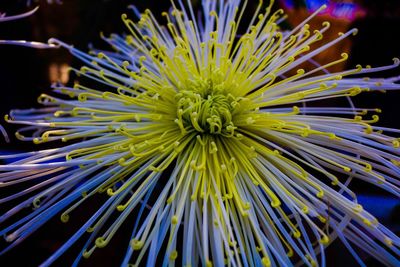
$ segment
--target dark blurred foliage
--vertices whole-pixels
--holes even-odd
[[[386,18],[391,17],[395,17],[399,18],[400,14],[400,4],[398,0],[379,0],[381,1],[373,0],[356,0],[357,4],[358,3],[368,11],[368,17],[373,17],[371,16]]]
[[[17,21],[0,23],[0,39],[21,39],[45,42],[51,37],[55,37],[86,51],[89,43],[101,48],[107,48],[98,33],[102,32],[107,35],[113,32],[120,33],[126,31],[119,15],[132,12],[125,7],[130,4],[135,4],[141,11],[149,7],[160,20],[161,12],[169,9],[171,2],[152,0],[145,1],[123,0],[65,0],[63,5],[49,5],[42,0],[39,11],[33,16]],[[79,66],[80,64],[63,49],[47,50],[37,50],[24,47],[0,46],[0,117],[13,108],[24,108],[37,107],[36,100],[40,93],[50,92],[49,67],[53,63]],[[348,68],[357,64],[379,66],[390,64],[393,57],[400,57],[400,44],[397,37],[400,33],[399,13],[400,1],[396,0],[377,1],[373,0],[359,1],[368,11],[366,18],[354,22],[353,26],[359,28],[359,33],[353,40]],[[19,246],[0,258],[0,266],[37,266],[70,237],[103,200],[103,195],[76,210],[68,224],[62,224],[57,216]],[[103,249],[98,249],[89,260],[83,260],[81,266],[119,266],[127,247],[131,230],[129,223],[125,223],[108,246]],[[381,107],[384,111],[381,124],[400,129],[400,122],[397,116],[399,109],[399,92],[377,93],[356,97],[356,105],[363,107]],[[351,256],[338,241],[328,248],[328,266],[355,266]],[[10,15],[28,11],[31,7],[27,7],[25,0],[0,0],[0,12],[6,11]],[[70,266],[84,243],[79,242],[56,262],[55,266]],[[0,148],[10,150],[24,150],[37,149],[34,145],[19,142],[12,138],[12,144],[5,144],[0,136]],[[389,226],[398,227],[399,211],[398,207],[389,214],[384,214],[382,220]],[[11,125],[6,125],[11,138],[16,128]],[[250,1],[249,15],[259,1]],[[400,70],[397,69],[385,75],[400,75]],[[378,197],[384,207],[390,200]],[[369,261],[367,266],[380,266],[373,261]],[[0,241],[0,249],[4,246],[4,242]],[[298,1],[300,8],[302,1]],[[72,82],[75,76],[71,76]],[[366,191],[366,193],[377,193]],[[1,119],[0,124],[4,125]]]

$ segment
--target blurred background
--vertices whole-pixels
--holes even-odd
[[[283,27],[288,29],[298,24],[325,3],[328,8],[311,22],[311,27],[319,27],[323,21],[329,21],[332,26],[328,34],[324,36],[325,42],[334,39],[338,32],[344,32],[355,27],[359,29],[359,34],[339,44],[313,58],[321,64],[337,59],[342,52],[348,52],[350,56],[348,61],[329,70],[338,71],[360,64],[364,65],[379,66],[391,64],[393,57],[400,57],[400,0],[277,0],[274,8],[284,8],[289,18],[283,23]],[[27,40],[46,42],[50,37],[55,37],[86,51],[89,43],[97,47],[108,49],[100,39],[99,33],[109,34],[114,32],[121,33],[125,31],[120,15],[129,12],[126,7],[132,3],[141,10],[149,8],[160,18],[161,12],[169,9],[170,1],[149,0],[145,1],[125,0],[64,0],[62,5],[50,4],[45,1],[33,1],[29,7],[26,0],[0,0],[0,13],[5,12],[9,15],[23,13],[40,4],[40,9],[33,16],[17,21],[0,23],[0,39]],[[36,149],[33,145],[15,141],[13,134],[15,127],[5,124],[2,118],[11,108],[24,108],[37,107],[36,100],[40,93],[50,92],[50,85],[55,82],[70,83],[76,78],[68,73],[68,66],[81,65],[63,49],[36,50],[31,48],[1,45],[0,50],[0,123],[7,129],[12,143],[8,144],[0,137],[0,152]],[[68,238],[72,231],[80,225],[79,219],[68,224],[62,224],[57,217],[19,246],[0,258],[0,266],[37,266]],[[371,191],[369,187],[360,186],[356,191],[360,193],[360,202],[381,221],[399,234],[400,209],[398,200],[378,190]],[[388,127],[400,128],[399,111],[400,92],[364,94],[353,99],[358,107],[382,108],[380,125]],[[110,245],[104,249],[105,253],[95,253],[89,261],[82,261],[82,266],[118,266],[128,243],[130,228],[125,225],[126,233],[123,228]],[[354,261],[340,244],[335,243],[328,248],[328,266],[355,266]],[[79,244],[58,260],[56,266],[70,266],[79,250]],[[381,77],[400,75],[400,68],[377,75]],[[370,266],[380,266],[376,262],[361,254]],[[250,5],[248,14],[252,14],[250,8],[255,9],[259,0],[249,1]],[[0,240],[0,249],[6,244]],[[194,5],[199,4],[199,0],[193,0]]]

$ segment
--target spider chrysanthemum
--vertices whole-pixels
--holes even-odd
[[[261,2],[248,27],[240,24],[245,14],[246,0],[203,0],[201,17],[196,15],[189,1],[176,0],[170,13],[164,13],[166,24],[160,25],[148,9],[142,15],[134,10],[139,19],[137,24],[123,14],[122,18],[129,31],[126,36],[114,35],[103,38],[114,48],[113,52],[92,50],[88,55],[56,39],[50,42],[67,48],[87,65],[74,72],[91,80],[91,86],[77,83],[72,87],[55,85],[53,96],[42,94],[38,100],[45,108],[12,111],[6,118],[7,122],[25,125],[16,135],[19,139],[38,144],[55,141],[67,142],[57,148],[0,157],[6,164],[0,165],[1,202],[21,201],[0,217],[0,233],[10,244],[1,254],[18,244],[52,217],[59,216],[64,223],[72,216],[80,216],[74,210],[100,193],[108,197],[69,240],[42,265],[48,266],[77,241],[83,239],[88,240],[73,265],[108,244],[123,223],[132,225],[131,241],[122,264],[144,265],[223,266],[291,266],[301,262],[308,266],[325,265],[324,248],[335,239],[341,240],[360,265],[364,264],[356,252],[363,250],[386,265],[399,266],[399,237],[382,225],[357,202],[356,195],[347,187],[353,178],[375,185],[399,197],[400,156],[399,139],[390,136],[400,131],[375,126],[379,109],[356,109],[349,100],[350,108],[317,106],[318,100],[350,97],[365,91],[400,89],[397,78],[379,79],[367,78],[368,74],[399,66],[399,60],[386,67],[353,69],[331,74],[325,69],[348,59],[345,53],[328,64],[306,70],[299,67],[318,54],[356,32],[352,30],[313,50],[330,26],[326,21],[319,30],[311,31],[308,23],[319,11],[289,32],[280,31],[279,24],[284,18],[281,10],[271,13],[272,2],[267,7]],[[107,90],[95,90],[96,82]]]

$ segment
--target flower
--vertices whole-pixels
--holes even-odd
[[[39,6],[36,6],[36,7],[29,11],[21,14],[11,16],[7,16],[7,14],[3,12],[0,12],[0,22],[4,22],[9,21],[16,20],[31,16],[32,15],[39,9]],[[54,3],[61,4],[62,4],[62,1],[60,0],[47,0],[47,3],[50,4]],[[25,2],[27,2],[27,6],[29,6],[32,4],[32,0],[29,0]],[[39,2],[35,0],[34,2]]]
[[[24,13],[17,15],[11,16],[7,16],[6,13],[1,13],[0,11],[0,22],[4,22],[9,21],[16,20],[27,17],[33,14],[37,11],[39,7],[37,7],[33,9],[32,10],[25,13]]]
[[[47,44],[39,42],[34,41],[16,40],[4,40],[0,39],[0,45],[14,45],[30,47],[38,49],[43,49],[58,48],[58,47],[52,44]],[[6,13],[0,13],[0,23],[5,22],[17,20],[28,17],[34,14],[39,8],[39,6],[38,6],[33,9],[27,12],[23,13],[17,15],[9,16],[8,17]],[[4,130],[2,130],[2,126],[0,126],[0,130],[4,133]],[[52,1],[48,1],[48,3],[52,3]]]
[[[173,1],[172,13],[162,13],[168,23],[160,26],[149,9],[140,15],[134,8],[139,20],[136,24],[124,14],[122,18],[130,32],[127,36],[114,35],[103,37],[116,51],[93,51],[87,54],[54,38],[49,43],[64,47],[87,65],[76,71],[94,86],[77,83],[72,87],[54,86],[54,96],[43,94],[38,98],[44,108],[12,111],[6,118],[7,122],[25,125],[16,135],[20,140],[36,143],[67,142],[64,146],[33,152],[1,156],[8,164],[0,165],[0,186],[2,190],[25,185],[25,189],[11,194],[2,193],[1,203],[20,199],[19,203],[0,217],[3,227],[0,232],[10,244],[1,254],[18,244],[52,217],[60,215],[62,222],[68,222],[70,216],[79,216],[74,210],[88,200],[99,194],[107,195],[107,199],[70,239],[41,265],[47,267],[87,232],[89,237],[74,265],[109,243],[124,221],[134,226],[123,265],[131,264],[164,265],[178,261],[187,266],[224,266],[291,266],[300,261],[309,266],[325,265],[325,247],[338,238],[362,266],[362,261],[353,246],[373,256],[384,264],[398,266],[400,239],[363,208],[348,186],[352,178],[364,181],[399,196],[400,139],[386,135],[400,133],[396,130],[375,126],[380,109],[355,108],[349,98],[365,91],[400,89],[397,78],[377,79],[367,78],[368,74],[399,66],[398,58],[391,67],[362,67],[331,74],[326,69],[347,59],[347,53],[328,64],[304,71],[299,66],[327,48],[356,33],[354,29],[313,50],[309,47],[319,42],[330,26],[326,21],[320,30],[310,31],[308,23],[323,7],[291,31],[282,33],[278,24],[284,19],[282,10],[272,13],[272,1],[265,9],[262,0],[245,34],[239,35],[239,26],[245,14],[246,0],[202,0],[204,17],[197,19],[190,2]],[[316,106],[317,100],[348,98],[350,108]],[[28,206],[34,206],[32,213],[18,217]],[[135,212],[135,220],[127,222],[128,216]],[[107,90],[93,89],[97,85]],[[372,113],[371,120],[364,117]]]

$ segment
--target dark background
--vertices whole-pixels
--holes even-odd
[[[45,42],[51,37],[55,37],[86,51],[88,43],[92,43],[97,47],[107,48],[98,36],[100,31],[109,34],[113,32],[121,33],[125,30],[119,15],[127,11],[126,6],[134,3],[141,11],[148,7],[158,16],[170,6],[169,1],[150,0],[146,1],[122,0],[65,0],[63,5],[49,5],[42,1],[38,12],[31,17],[17,21],[0,23],[0,39],[21,39]],[[56,70],[65,64],[79,66],[79,62],[74,59],[64,49],[50,50],[37,50],[24,47],[0,46],[0,118],[12,108],[24,108],[37,107],[36,100],[40,93],[50,92],[50,66],[56,66]],[[366,12],[364,17],[351,21],[341,21],[337,18],[331,18],[331,23],[346,23],[349,27],[357,27],[360,33],[351,40],[349,48],[352,53],[346,67],[352,67],[357,64],[379,66],[391,64],[393,57],[400,57],[400,1],[392,0],[365,0],[356,2]],[[98,200],[78,210],[75,214],[82,214],[81,218],[72,218],[68,224],[62,224],[58,218],[53,219],[19,246],[0,258],[0,266],[37,266],[62,244],[85,219],[85,214],[89,214],[101,200],[101,196]],[[360,202],[386,225],[399,233],[399,206],[398,201],[376,189],[362,186],[356,192],[360,192]],[[381,107],[383,111],[379,124],[387,127],[400,128],[399,111],[400,92],[366,94],[355,98],[356,107]],[[81,266],[119,266],[129,241],[130,226],[125,224],[106,248],[97,250],[89,260],[83,260]],[[335,243],[328,248],[328,266],[355,266],[351,257],[340,244]],[[13,134],[15,128],[4,123],[1,118],[0,124],[6,127],[12,141],[9,145],[0,137],[0,151],[14,151],[36,149],[33,145],[15,141]],[[31,7],[27,7],[25,1],[7,0],[0,0],[0,12],[6,12],[10,15],[28,11]],[[55,266],[70,266],[83,244],[78,244],[58,260]],[[297,5],[295,12],[307,12],[304,1],[295,1]],[[397,69],[377,76],[387,76],[400,75],[400,69]],[[375,262],[361,254],[370,266],[380,266]],[[0,249],[4,246],[4,242],[0,241]],[[250,2],[250,4],[257,5],[258,1]],[[342,52],[337,50],[338,55]]]

